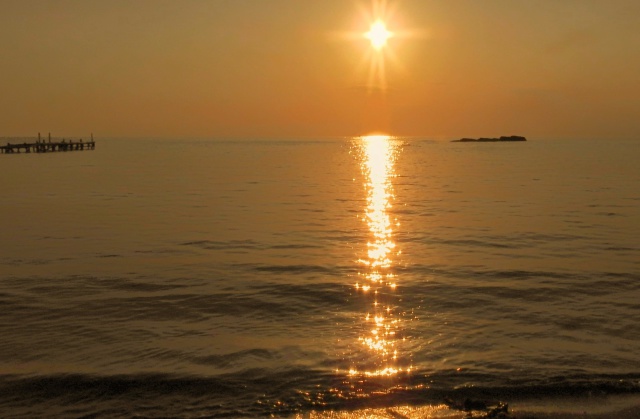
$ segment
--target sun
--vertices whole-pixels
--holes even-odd
[[[388,31],[385,24],[380,19],[371,25],[369,32],[365,33],[365,37],[370,40],[372,46],[377,50],[381,50],[386,44],[388,39],[393,36],[392,32]]]

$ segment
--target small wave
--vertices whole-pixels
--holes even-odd
[[[223,241],[201,240],[193,241],[179,243],[183,246],[187,246],[199,248],[209,250],[219,250],[242,249],[260,249],[264,247],[264,246],[257,242],[253,240],[237,240]]]
[[[242,365],[251,365],[251,359],[266,360],[272,360],[278,356],[273,352],[265,349],[258,348],[256,349],[251,349],[229,354],[204,356],[195,358],[192,360],[198,364],[211,365],[220,368],[228,368],[233,366]]]
[[[317,276],[320,274],[327,277],[343,277],[343,276],[356,273],[358,270],[358,266],[330,265],[296,264],[268,264],[246,263],[237,263],[229,265],[232,268],[253,272],[277,274],[290,275],[310,275]]]
[[[636,252],[640,251],[640,249],[636,248],[620,246],[608,246],[610,247],[606,247],[602,250],[608,251],[621,252]]]
[[[232,417],[256,417],[272,415],[282,416],[309,411],[344,410],[387,407],[402,405],[419,406],[438,404],[446,400],[499,400],[507,402],[531,399],[552,401],[560,397],[583,397],[640,394],[640,374],[589,376],[585,375],[542,377],[517,380],[510,377],[461,371],[441,372],[417,371],[410,375],[391,378],[367,378],[314,369],[291,368],[287,369],[253,369],[215,376],[197,376],[162,374],[138,374],[107,376],[83,374],[54,375],[30,377],[15,375],[0,376],[0,408],[17,416],[51,414],[68,414],[73,411],[85,415],[135,416],[140,415]],[[256,349],[229,357],[268,357],[273,355],[270,351]]]
[[[290,273],[294,274],[303,273],[322,273],[329,274],[335,271],[335,269],[317,265],[269,265],[265,266],[256,266],[254,269],[257,271],[267,272],[284,273]]]
[[[272,249],[286,250],[303,249],[313,249],[322,248],[322,246],[306,244],[286,244],[282,245],[274,245],[269,247]]]
[[[193,247],[206,250],[221,250],[225,251],[242,250],[291,250],[314,249],[322,248],[322,246],[309,243],[284,243],[274,244],[262,243],[252,240],[238,240],[222,241],[201,240],[197,241],[193,241],[180,243],[179,245]]]
[[[0,264],[10,266],[37,266],[51,264],[53,260],[40,258],[34,259],[8,258],[4,258]]]

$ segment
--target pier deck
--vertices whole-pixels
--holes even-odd
[[[91,150],[95,149],[95,142],[92,138],[90,141],[84,142],[82,140],[76,141],[71,140],[53,141],[37,141],[33,142],[11,143],[9,142],[5,145],[0,146],[0,153],[8,154],[25,152],[26,153],[40,153],[64,151]]]

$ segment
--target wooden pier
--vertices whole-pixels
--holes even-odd
[[[0,146],[0,153],[8,154],[25,152],[26,153],[41,153],[65,151],[94,150],[95,148],[95,142],[92,134],[90,141],[85,142],[81,139],[78,140],[66,139],[52,141],[51,136],[48,137],[48,142],[41,138],[39,133],[37,140],[29,142],[25,141],[21,143],[19,142],[15,143],[9,142],[5,145]]]

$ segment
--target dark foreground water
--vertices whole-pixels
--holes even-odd
[[[638,417],[640,382],[640,142],[572,141],[533,141],[509,144],[462,144],[409,139],[368,138],[313,141],[276,141],[98,140],[96,151],[0,156],[0,417],[253,417],[258,416],[365,417],[459,417],[465,413],[445,409],[442,401],[485,400],[510,402],[512,416],[543,417],[586,412],[614,417]]]

